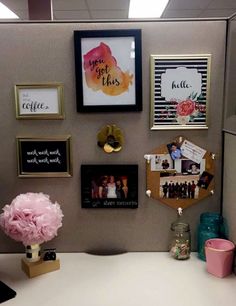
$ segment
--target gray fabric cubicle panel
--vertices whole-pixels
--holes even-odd
[[[0,24],[0,59],[1,74],[0,78],[1,100],[0,125],[1,144],[0,162],[1,170],[0,207],[10,202],[17,195],[28,191],[37,192],[41,191],[48,194],[60,203],[65,216],[57,237],[46,246],[56,246],[58,251],[68,252],[77,251],[86,251],[94,249],[136,251],[167,251],[170,223],[176,218],[176,212],[172,209],[146,197],[145,192],[146,179],[144,154],[164,143],[168,143],[173,138],[180,134],[202,147],[217,154],[216,165],[216,188],[215,195],[186,210],[185,214],[193,233],[193,248],[195,249],[195,232],[200,213],[206,211],[216,211],[220,210],[221,178],[221,136],[223,100],[224,66],[226,30],[226,21],[184,21],[101,23],[80,23]],[[143,111],[135,113],[104,113],[82,114],[76,112],[75,75],[74,68],[73,30],[112,29],[122,29],[137,28],[142,30],[143,105]],[[209,124],[209,129],[204,131],[150,131],[149,126],[150,100],[150,77],[149,58],[150,54],[208,54],[212,54]],[[80,207],[80,165],[86,163],[130,163],[139,165],[139,208],[135,210],[121,209],[87,210]],[[72,134],[73,178],[49,178],[21,179],[17,177],[16,148],[15,135],[64,135]],[[13,87],[15,83],[39,83],[43,82],[63,82],[65,87],[65,121],[16,120]],[[109,123],[116,124],[124,131],[125,143],[123,150],[119,154],[106,155],[96,144],[96,135],[102,126]],[[24,251],[22,245],[11,240],[0,232],[0,252]]]

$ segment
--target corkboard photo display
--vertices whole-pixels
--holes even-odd
[[[154,150],[149,154],[144,155],[147,161],[147,195],[173,208],[177,208],[179,207],[186,208],[200,201],[206,197],[214,193],[214,164],[215,154],[212,153],[194,144],[190,141],[181,136],[180,136],[166,144],[164,144]]]

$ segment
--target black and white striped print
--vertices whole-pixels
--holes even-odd
[[[185,67],[189,69],[197,69],[198,73],[200,73],[202,82],[201,87],[201,98],[197,100],[201,107],[202,111],[199,116],[195,116],[191,121],[186,124],[189,126],[197,126],[195,125],[204,126],[206,125],[207,94],[208,83],[208,66],[209,58],[207,57],[198,58],[194,58],[188,59],[184,58],[180,59],[176,58],[154,58],[153,69],[154,67],[153,91],[154,89],[153,96],[154,100],[153,111],[153,126],[170,126],[179,124],[176,119],[176,104],[172,101],[166,101],[164,97],[161,96],[161,78],[162,74],[166,72],[167,69],[175,69],[179,67]]]

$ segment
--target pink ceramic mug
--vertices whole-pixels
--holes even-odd
[[[235,247],[234,243],[226,239],[214,238],[215,239],[210,239],[205,242],[206,264],[207,262],[207,271],[212,274],[218,277],[224,277],[232,273],[232,268],[234,255],[234,251]]]

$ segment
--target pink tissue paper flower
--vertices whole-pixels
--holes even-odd
[[[13,239],[17,241],[21,241],[24,245],[39,244],[50,240],[57,235],[57,231],[62,225],[62,220],[63,214],[58,203],[57,202],[53,203],[50,201],[49,196],[42,193],[27,193],[18,195],[12,202],[10,205],[5,205],[3,208],[3,212],[0,216],[0,225],[4,232]]]

